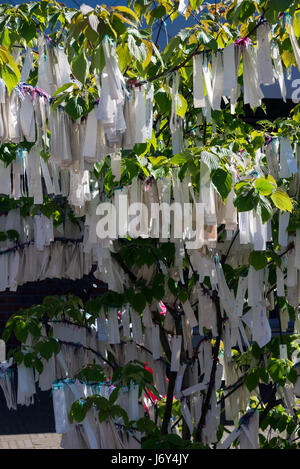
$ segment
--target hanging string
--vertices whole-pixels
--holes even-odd
[[[116,386],[112,385],[111,380],[109,380],[105,382],[91,381],[87,381],[80,379],[79,379],[78,375],[76,375],[72,378],[67,377],[63,378],[62,378],[53,382],[52,387],[63,387],[64,384],[78,384],[76,383],[83,384],[93,387],[96,386],[111,387],[116,388],[114,387]]]
[[[96,331],[96,330],[88,326],[83,324],[79,324],[66,319],[62,320],[52,320],[52,318],[50,322],[53,323],[63,324],[72,325],[79,328],[83,328],[87,329],[88,332],[92,334],[93,331],[97,332]],[[46,323],[48,322],[46,319]]]
[[[81,348],[87,351],[89,351],[93,353],[100,358],[106,363],[113,369],[115,369],[119,367],[119,365],[115,364],[116,365],[113,364],[105,358],[103,356],[100,352],[94,350],[79,343],[68,342],[64,341],[58,339],[58,342],[64,344],[68,346],[71,346],[78,349]]]
[[[18,250],[23,250],[25,247],[30,245],[30,244],[34,245],[34,241],[29,241],[22,243],[18,243],[14,246],[10,248],[0,251],[0,255],[2,255],[7,254],[11,252],[15,252]],[[50,243],[52,244],[56,242],[60,242],[66,244],[71,243],[75,244],[79,244],[83,242],[83,237],[79,239],[67,238],[62,237],[58,237],[52,242]]]

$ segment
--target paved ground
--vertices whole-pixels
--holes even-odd
[[[0,449],[60,449],[61,435],[55,434],[55,425],[53,411],[52,398],[50,393],[46,392],[40,392],[36,395],[34,404],[28,407],[24,406],[18,406],[18,411],[8,410],[2,391],[0,388]]]
[[[61,435],[53,433],[45,433],[41,434],[27,434],[5,435],[0,435],[0,450],[5,449],[61,449],[60,447]]]

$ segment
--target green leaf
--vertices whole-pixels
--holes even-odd
[[[271,196],[271,198],[275,206],[281,209],[279,210],[292,212],[292,202],[288,194],[281,189],[277,189]]]
[[[93,65],[98,75],[100,76],[105,66],[105,59],[103,47],[101,44],[94,50],[93,57]]]
[[[83,402],[81,401],[77,401],[72,404],[71,409],[70,416],[78,422],[82,422],[84,420],[87,411],[85,406]]]
[[[203,44],[208,48],[213,49],[211,50],[217,51],[218,49],[218,44],[216,40],[215,40],[213,36],[209,35],[203,30],[201,30],[198,35],[197,37],[199,42]]]
[[[297,372],[295,368],[292,367],[288,373],[287,372],[287,377],[289,381],[293,384],[295,384],[298,378]]]
[[[232,188],[232,177],[230,173],[220,168],[217,169],[212,171],[211,174],[212,183],[213,183],[216,189],[221,196],[224,202],[229,194]]]
[[[162,243],[158,249],[158,253],[161,259],[162,259],[166,258],[168,261],[173,262],[175,254],[176,249],[174,244],[170,242],[164,242],[166,243]]]
[[[39,345],[39,349],[41,356],[47,360],[48,360],[51,358],[52,354],[52,349],[51,345],[47,342],[40,342]]]
[[[18,364],[19,366],[23,361],[24,357],[23,353],[19,350],[15,352],[13,356],[14,360],[14,362]]]
[[[260,368],[259,371],[259,376],[261,380],[262,381],[267,384],[269,383],[269,375],[265,368]]]
[[[297,421],[293,420],[291,420],[288,424],[286,430],[287,428],[287,433],[290,435],[294,432],[297,426]]]
[[[257,201],[258,203],[258,199],[259,198],[254,195],[254,188],[251,188],[251,186],[244,186],[237,191],[237,196],[235,200],[234,201],[234,205],[237,209],[240,212],[249,211],[255,208]]]
[[[144,43],[141,40],[139,46],[134,36],[130,34],[128,36],[128,46],[130,54],[139,62],[142,63],[146,60],[147,56],[147,49]]]
[[[7,233],[8,238],[12,241],[19,240],[20,235],[19,234],[16,230],[8,230]]]
[[[266,196],[270,195],[275,189],[274,185],[270,182],[267,180],[263,178],[260,178],[255,181],[255,187],[261,195]]]
[[[173,156],[170,160],[170,165],[181,165],[185,163],[189,160],[189,156],[190,156],[188,153],[184,152],[185,153],[180,153]]]
[[[268,367],[269,372],[274,382],[281,381],[284,377],[286,370],[286,364],[287,360],[272,358],[271,357]]]
[[[8,326],[6,325],[2,335],[2,340],[3,338],[4,342],[7,342],[8,341],[11,335],[12,331],[12,326]]]
[[[269,251],[266,251],[267,257],[270,257],[273,261],[274,263],[275,261],[276,266],[280,268],[282,263],[282,260],[275,252],[271,251],[267,250]]]
[[[185,303],[186,302],[188,298],[188,294],[185,290],[181,290],[178,294],[178,297],[181,302],[181,303]]]
[[[254,4],[252,0],[243,0],[238,6],[235,10],[234,15],[234,23],[236,24],[244,22],[251,16],[254,14],[256,9]]]
[[[4,232],[0,232],[0,242],[6,241],[8,238],[7,234]]]
[[[72,71],[76,78],[84,85],[87,79],[89,70],[89,66],[88,61],[84,53],[80,53],[73,61],[71,65]]]
[[[249,256],[249,264],[253,266],[257,271],[262,269],[266,266],[268,262],[267,260],[266,253],[263,251],[252,251]]]
[[[33,321],[29,322],[28,328],[30,333],[35,337],[37,338],[40,337],[41,333],[42,323]]]
[[[14,328],[14,333],[17,339],[18,340],[23,343],[27,341],[26,340],[28,335],[28,330],[25,321],[21,320],[19,320],[16,324]]]
[[[122,418],[125,425],[127,425],[129,420],[126,412],[124,409],[117,405],[113,406],[112,405],[111,411],[111,415],[114,419],[116,417],[120,417]]]
[[[170,97],[163,88],[160,88],[155,94],[155,101],[158,107],[159,112],[160,114],[164,114],[170,112],[171,110],[171,101]]]
[[[152,289],[153,296],[159,301],[163,299],[165,291],[163,286],[159,285],[154,285]]]
[[[170,278],[168,280],[168,285],[169,289],[174,296],[176,296],[178,291],[178,288],[176,283],[174,279]]]
[[[37,358],[34,362],[34,366],[38,372],[39,373],[41,374],[43,371],[44,367],[42,361],[38,359]]]
[[[280,12],[287,10],[290,6],[294,3],[293,0],[270,0],[268,5],[268,9],[274,10]]]
[[[178,95],[180,102],[180,107],[178,103],[177,111],[177,115],[179,115],[182,119],[187,111],[188,107],[188,105],[186,99],[180,94],[178,94]]]
[[[250,392],[251,392],[258,386],[259,382],[259,369],[252,369],[245,379],[245,383],[249,391]]]
[[[7,87],[9,95],[10,94],[14,88],[15,88],[19,81],[18,77],[15,72],[11,67],[9,64],[5,64],[1,66],[2,76],[2,77]]]
[[[188,168],[188,163],[184,163],[186,164],[183,164],[179,170],[178,175],[179,180],[182,182],[184,179],[186,175]]]
[[[103,410],[108,410],[110,408],[110,404],[112,403],[102,396],[96,396],[95,401],[96,404],[98,409]]]
[[[65,101],[68,96],[69,96],[67,92],[66,92],[64,93],[63,93],[57,97],[55,99],[53,103],[52,104],[52,110],[55,111],[55,109]]]
[[[211,170],[219,168],[220,164],[220,162],[219,157],[215,154],[211,152],[207,151],[202,151],[201,154],[201,161],[207,165],[210,170]]]
[[[32,21],[29,22],[23,21],[20,27],[20,32],[21,36],[25,39],[27,43],[33,39],[35,37],[37,30],[35,23]]]
[[[28,368],[34,367],[33,366],[35,359],[35,355],[32,353],[28,353],[24,355],[24,365]]]
[[[297,11],[294,16],[294,20],[293,24],[295,32],[295,34],[298,38],[300,35],[300,11]]]
[[[110,411],[108,410],[100,410],[98,414],[99,421],[100,423],[103,422],[110,417]]]
[[[133,309],[139,313],[142,313],[146,306],[146,300],[145,296],[139,293],[137,293],[132,297],[131,302]]]
[[[179,37],[177,36],[171,38],[164,51],[164,53],[163,57],[166,63],[167,63],[171,56],[174,50],[179,46],[180,42],[181,42]]]
[[[263,196],[260,196],[258,200],[258,204],[256,210],[258,214],[261,218],[263,223],[265,223],[271,218],[273,210],[271,204],[267,198]]]
[[[155,18],[161,18],[165,15],[166,11],[165,7],[161,5],[155,8],[151,11],[151,16],[153,16]]]
[[[87,106],[85,101],[82,97],[78,96],[77,96],[70,98],[67,102],[64,108],[67,113],[68,113],[73,120],[76,120],[86,114],[87,110]]]
[[[17,82],[19,82],[20,78],[20,71],[13,57],[5,46],[0,46],[0,63],[2,67],[2,73],[6,66],[9,67],[9,73],[14,73],[16,77]]]
[[[256,135],[252,141],[252,144],[254,148],[255,151],[259,149],[264,145],[265,141],[264,137],[259,135]]]
[[[147,149],[147,143],[139,143],[135,144],[135,145],[133,149],[133,152],[137,154],[138,155],[142,155]]]
[[[157,157],[150,157],[148,158],[151,163],[153,167],[153,168],[158,167],[164,164],[168,163],[169,159],[164,156],[159,156]]]
[[[112,404],[116,401],[119,395],[120,389],[121,388],[116,387],[112,393],[110,394],[109,398],[109,402]]]
[[[181,30],[180,30],[177,36],[180,38],[181,42],[185,43],[193,33],[193,29],[191,28],[186,28]]]
[[[74,86],[74,83],[72,82],[68,83],[66,83],[55,91],[52,96],[54,97],[66,90],[69,89],[69,88]]]
[[[119,11],[126,17],[130,17],[132,19],[130,20],[135,20],[138,24],[140,20],[136,13],[131,9],[125,6],[117,6],[112,8]]]
[[[99,365],[93,364],[94,365],[89,365],[82,369],[78,375],[79,380],[84,380],[88,382],[102,382],[106,381],[106,376],[103,370]]]

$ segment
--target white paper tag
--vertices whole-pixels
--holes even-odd
[[[235,47],[233,43],[224,48],[223,54],[224,66],[224,84],[223,95],[228,96],[230,95],[232,90],[236,87],[237,81],[236,73],[235,58]]]
[[[140,315],[135,311],[133,310],[131,310],[132,331],[134,341],[139,344],[142,344],[143,342],[142,332],[141,321]]]
[[[106,342],[107,340],[107,331],[106,322],[104,314],[102,315],[100,315],[97,319],[97,337],[100,342]]]
[[[287,347],[286,344],[281,344],[280,347],[280,359],[288,359],[287,351]]]
[[[194,385],[182,391],[182,395],[185,397],[186,397],[196,392],[202,391],[208,388],[208,383],[206,383],[202,382]]]
[[[139,386],[137,385],[132,381],[131,380],[129,391],[129,404],[128,415],[130,420],[138,420],[139,416],[139,406],[138,402],[139,392]]]
[[[295,266],[299,271],[300,269],[300,231],[298,228],[296,231],[295,248]]]
[[[120,343],[120,339],[118,321],[118,314],[116,310],[114,309],[110,309],[108,315],[108,342],[111,344],[118,344]]]
[[[236,296],[234,310],[234,314],[239,317],[242,316],[244,303],[245,295],[248,285],[248,278],[246,277],[240,277],[238,283],[237,295]]]
[[[152,346],[153,360],[157,360],[158,359],[162,356],[162,353],[160,341],[160,330],[159,325],[155,324],[152,324]]]
[[[180,0],[179,3],[178,9],[178,13],[182,15],[185,15],[188,5],[188,0]]]
[[[194,102],[194,108],[201,108],[205,107],[204,88],[203,78],[202,63],[203,58],[199,55],[195,55],[193,58],[193,80]]]
[[[193,328],[197,326],[198,324],[198,323],[193,310],[191,306],[189,301],[187,300],[186,302],[182,303],[183,309],[187,319],[188,319],[190,327]]]
[[[121,175],[121,154],[118,152],[111,154],[111,168],[112,174],[115,178],[115,181],[120,181]]]
[[[129,312],[127,304],[126,307],[123,309],[121,317],[122,319],[123,332],[123,336],[127,338],[128,339],[130,338],[130,334],[129,319]]]
[[[6,346],[5,342],[1,339],[0,340],[0,363],[2,363],[6,361]]]
[[[182,336],[173,336],[171,346],[171,353],[172,351],[171,359],[171,371],[178,372],[180,368],[180,356],[182,340]]]
[[[276,270],[277,294],[278,297],[284,297],[285,295],[285,287],[284,278],[284,274],[280,268],[276,266]]]

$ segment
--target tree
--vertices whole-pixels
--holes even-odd
[[[53,45],[64,47],[73,76],[70,82],[53,91],[52,112],[60,108],[74,120],[88,120],[98,96],[110,58],[115,75],[119,69],[129,91],[146,88],[154,96],[149,135],[130,148],[123,145],[120,159],[112,149],[101,161],[93,162],[90,174],[91,182],[103,188],[99,201],[113,200],[118,190],[140,183],[156,192],[161,181],[171,183],[173,199],[185,204],[200,199],[199,211],[201,237],[198,249],[191,249],[188,231],[181,240],[144,236],[136,237],[129,231],[122,236],[113,236],[110,245],[101,244],[110,254],[106,272],[100,272],[99,277],[116,287],[84,305],[78,298],[47,298],[43,304],[21,311],[7,322],[3,339],[8,340],[12,331],[23,345],[12,353],[15,362],[42,372],[48,360],[60,351],[60,342],[46,324],[53,326],[53,321],[63,321],[89,328],[98,321],[117,322],[120,336],[106,343],[102,353],[95,351],[100,363],[90,363],[78,375],[79,379],[99,382],[111,378],[116,390],[107,399],[97,394],[76,401],[72,406],[70,419],[82,423],[90,411],[97,409],[101,423],[115,419],[127,431],[139,432],[143,448],[166,448],[215,447],[229,430],[219,420],[222,401],[237,427],[230,444],[245,446],[245,422],[260,426],[260,446],[293,448],[298,446],[299,424],[293,388],[298,378],[294,364],[299,350],[299,334],[285,334],[283,324],[289,318],[298,320],[298,286],[299,224],[297,158],[293,153],[299,142],[299,105],[295,106],[290,117],[257,122],[254,127],[245,122],[245,104],[262,106],[259,84],[265,82],[263,77],[248,76],[252,61],[250,41],[262,40],[257,35],[263,25],[272,37],[273,61],[280,81],[281,59],[286,68],[298,65],[299,5],[296,1],[222,1],[208,6],[197,0],[190,1],[184,17],[194,17],[195,25],[182,30],[170,40],[164,51],[158,49],[158,39],[164,20],[178,17],[178,2],[169,0],[147,1],[134,0],[131,7],[107,7],[69,9],[55,2],[23,3],[17,7],[1,6],[1,75],[10,94],[18,83],[25,50],[36,46],[39,35],[47,33]],[[216,69],[208,66],[219,67],[219,50],[234,42],[244,56],[236,71],[236,85],[225,94],[231,96],[231,104],[220,105],[223,91],[218,98]],[[39,210],[60,225],[66,216],[76,221],[76,211],[66,202],[44,196],[44,204],[34,205],[32,198],[12,199],[1,197],[2,211],[21,206],[23,214],[34,215]],[[119,403],[122,386],[128,386],[131,397],[147,398],[155,415],[148,409],[141,419],[134,409],[127,413]],[[15,160],[18,148],[31,148],[27,141],[16,144],[3,143],[0,158],[8,164]],[[124,347],[132,341],[144,353],[148,366],[141,359],[124,363]],[[271,337],[266,310],[276,312],[280,326],[280,336]],[[27,82],[34,87],[38,82],[38,61],[35,57]],[[46,162],[51,152],[47,140],[42,141],[41,155]],[[276,157],[276,139],[280,139],[281,162]],[[22,53],[15,63],[12,52],[18,46]],[[257,390],[265,384],[269,390],[263,395]],[[278,433],[267,438],[264,432],[271,429]],[[158,24],[157,37],[153,38],[153,24]],[[159,380],[161,370],[167,378],[167,383]],[[215,103],[210,102],[209,79]],[[132,332],[128,329],[130,309]],[[204,85],[199,83],[204,68]],[[243,86],[241,98],[235,92]],[[153,376],[148,365],[153,361]],[[195,342],[197,326],[200,338]]]

